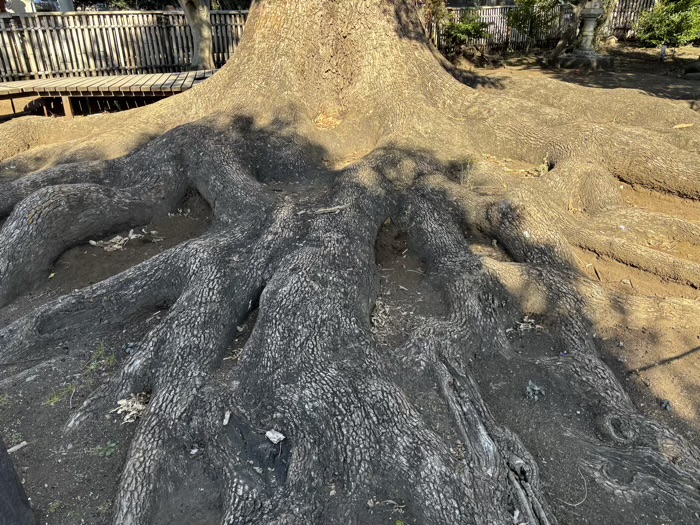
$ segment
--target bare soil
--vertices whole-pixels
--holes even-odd
[[[39,361],[11,383],[0,385],[0,431],[10,447],[25,441],[29,444],[14,454],[17,470],[34,507],[38,523],[53,525],[101,524],[109,522],[113,496],[133,431],[134,424],[123,424],[120,415],[107,413],[99,432],[67,436],[63,432],[64,425],[73,410],[80,406],[90,392],[105,382],[128,355],[130,344],[140,339],[159,319],[158,311],[148,312],[124,326],[120,335],[105,337],[96,326],[92,343],[84,348],[60,348],[46,361]],[[143,227],[149,231],[156,230],[163,241],[156,242],[132,240],[121,250],[109,252],[87,243],[69,250],[55,262],[51,279],[10,306],[0,310],[0,326],[4,326],[31,309],[69,292],[103,280],[182,242],[200,236],[208,227],[211,217],[208,205],[196,194],[183,202],[177,214]],[[0,370],[0,378],[10,376],[13,370],[12,366]],[[106,240],[129,233],[124,231],[107,236]]]

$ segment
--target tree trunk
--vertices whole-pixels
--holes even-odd
[[[580,24],[580,16],[584,4],[578,3],[576,4],[569,4],[573,13],[573,20],[565,29],[560,39],[554,49],[549,52],[546,56],[546,62],[549,64],[556,64],[556,61],[561,54],[570,46],[575,42],[578,36]]]
[[[212,32],[209,5],[206,0],[179,0],[181,6],[185,14],[189,26],[192,33],[194,47],[191,66],[192,70],[201,70],[214,69]]]
[[[23,119],[2,126],[0,205],[0,305],[10,305],[48,275],[51,265],[64,250],[111,231],[142,225],[175,209],[188,190],[195,190],[210,204],[215,219],[206,233],[111,278],[42,305],[0,329],[0,365],[41,358],[104,333],[119,334],[130,320],[164,308],[161,318],[120,364],[120,371],[71,416],[67,431],[98,425],[117,401],[139,392],[150,393],[149,407],[138,422],[115,499],[113,522],[118,525],[160,524],[175,500],[186,498],[196,509],[200,483],[209,482],[217,502],[212,521],[229,524],[389,523],[476,524],[575,522],[579,512],[592,522],[637,523],[639,511],[654,517],[662,504],[667,521],[689,524],[700,509],[700,452],[680,435],[641,414],[599,354],[598,326],[643,311],[648,324],[699,323],[700,305],[688,299],[627,296],[585,279],[578,253],[584,249],[684,286],[700,287],[700,264],[652,247],[645,239],[668,235],[679,242],[694,242],[700,231],[694,223],[625,205],[620,182],[681,198],[700,198],[696,150],[700,117],[684,107],[637,94],[594,92],[587,101],[574,86],[562,96],[536,84],[517,92],[466,88],[444,71],[426,37],[412,0],[260,0],[253,5],[239,49],[215,76],[186,93],[134,111],[70,121]],[[238,357],[231,345],[244,324],[254,325]],[[194,442],[204,451],[201,476],[186,452]],[[583,478],[586,496],[579,501],[571,492]],[[623,115],[631,124],[622,130],[610,120]],[[542,323],[537,329],[526,320],[537,313]],[[679,122],[695,123],[693,129],[672,129]]]
[[[596,43],[599,47],[603,40],[613,35],[613,16],[619,4],[619,0],[608,0],[603,4],[604,13],[598,23],[596,34]]]

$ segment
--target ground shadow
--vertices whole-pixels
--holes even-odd
[[[661,63],[657,50],[652,51],[645,48],[624,47],[619,49],[609,48],[609,54],[615,58],[615,67],[611,70],[590,71],[582,69],[543,68],[533,57],[517,56],[508,59],[509,64],[526,69],[540,69],[544,75],[566,82],[588,87],[607,89],[632,89],[642,91],[652,96],[674,100],[694,101],[700,98],[700,81],[682,77],[686,67],[697,61],[697,57],[670,57],[666,62]]]
[[[655,498],[647,498],[642,502],[617,499],[579,471],[587,453],[579,445],[582,441],[599,443],[597,422],[604,409],[596,398],[572,387],[571,380],[551,364],[571,359],[561,319],[573,315],[593,334],[595,324],[569,305],[573,295],[575,304],[583,300],[576,293],[573,282],[565,285],[566,295],[552,287],[548,296],[547,312],[563,312],[541,320],[542,327],[520,328],[529,313],[522,308],[522,298],[499,283],[479,296],[486,308],[498,303],[501,326],[512,327],[507,333],[514,355],[506,360],[494,352],[492,334],[483,333],[478,343],[465,344],[462,366],[471,369],[477,378],[481,393],[498,423],[515,431],[538,461],[542,473],[543,491],[562,522],[573,522],[584,516],[594,522],[637,523],[640,511],[654,517],[658,503]],[[107,523],[109,513],[98,510],[113,496],[112,492],[87,501],[77,499],[92,476],[110,479],[102,486],[113,490],[128,444],[127,436],[111,438],[115,424],[105,422],[90,443],[119,443],[119,453],[95,462],[93,453],[79,442],[63,443],[60,430],[65,422],[68,406],[56,412],[47,409],[39,431],[27,401],[33,387],[46,389],[48,380],[59,382],[81,371],[56,365],[59,374],[46,375],[34,384],[18,383],[24,393],[21,399],[13,394],[10,405],[0,408],[13,419],[23,420],[15,427],[33,435],[28,438],[40,444],[15,459],[26,471],[27,485],[32,499],[43,512],[50,510],[67,521],[71,512],[86,512],[95,524]],[[290,183],[319,184],[322,192],[333,191],[333,185],[343,171],[332,173],[324,159],[329,155],[324,148],[294,134],[291,123],[282,121],[261,127],[251,118],[236,118],[225,127],[202,124],[184,126],[171,133],[186,133],[189,126],[196,136],[217,137],[214,146],[242,152],[257,181],[267,185],[276,198],[292,204],[308,197],[300,186],[290,190]],[[396,167],[409,161],[418,167],[414,185],[437,171],[446,174],[455,172],[460,163],[446,165],[422,151],[388,147],[381,153],[386,162],[376,166],[379,175],[391,180]],[[464,222],[460,210],[450,208],[450,195],[442,195],[434,205],[449,208],[447,217],[458,222],[463,229],[465,254],[491,246],[493,241]],[[561,262],[552,248],[532,245],[526,249],[539,253],[561,273],[576,274],[576,270]],[[546,392],[541,399],[528,398],[527,390],[530,380]],[[666,509],[671,518],[682,524],[687,509]],[[384,350],[388,367],[395,366],[397,348]],[[197,463],[197,477],[219,483],[207,477],[206,465]],[[57,480],[55,472],[73,472],[77,480]],[[566,502],[579,501],[583,489],[586,484],[586,499],[572,509]],[[414,385],[406,397],[417,399],[422,393]],[[123,338],[115,343],[114,351],[126,352]],[[408,389],[419,370],[405,374]],[[198,494],[187,494],[192,500],[192,512],[196,514]],[[280,153],[293,151],[292,162],[282,161]],[[404,255],[402,244],[394,251],[397,260]],[[175,485],[171,495],[176,498],[185,498]],[[428,256],[423,254],[428,272],[432,266]],[[218,505],[217,501],[203,501],[203,505]],[[514,254],[504,253],[512,261],[517,259]],[[46,450],[59,452],[47,458]],[[415,188],[410,186],[402,190],[411,193]],[[206,154],[201,148],[193,148],[197,153]],[[454,176],[453,184],[459,184],[459,176]],[[606,349],[598,344],[597,349],[604,353]],[[438,311],[433,320],[441,320]],[[52,492],[43,490],[51,484]],[[41,396],[33,400],[40,404]]]

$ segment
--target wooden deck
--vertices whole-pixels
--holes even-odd
[[[99,76],[85,77],[67,77],[29,80],[0,83],[0,100],[34,96],[45,97],[62,97],[66,116],[72,117],[71,97],[117,97],[140,96],[170,96],[187,90],[212,75],[216,70],[201,70],[195,71],[138,75]]]

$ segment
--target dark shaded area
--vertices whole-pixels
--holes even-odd
[[[1,437],[0,438],[0,519],[3,525],[35,525],[36,522],[25,493]]]
[[[86,242],[69,249],[55,261],[51,270],[50,278],[38,284],[37,288],[24,294],[7,307],[0,309],[0,327],[5,326],[20,316],[30,308],[35,308],[70,292],[100,282],[183,242],[188,239],[199,237],[211,227],[212,213],[208,204],[194,191],[190,191],[177,208],[173,210],[171,215],[134,229],[135,233],[144,237],[131,240],[124,244],[123,249],[108,251],[99,246],[92,246]],[[129,236],[129,230],[118,230],[107,234],[103,239],[98,238],[94,241],[108,241],[118,236],[125,237]]]
[[[607,409],[598,397],[572,388],[571,376],[560,373],[572,351],[565,333],[571,326],[557,315],[537,320],[545,329],[522,330],[516,328],[528,312],[521,311],[519,298],[511,294],[497,282],[474,281],[482,308],[497,311],[498,330],[516,327],[509,339],[513,356],[507,359],[498,353],[491,333],[477,333],[463,344],[462,354],[452,357],[451,365],[467,370],[478,382],[481,394],[498,422],[516,432],[541,465],[543,491],[562,522],[576,522],[581,516],[593,523],[638,523],[640,517],[656,519],[658,501],[647,498],[640,503],[620,501],[593,481],[590,473],[578,470],[587,453],[579,443],[602,441],[598,422]],[[237,153],[251,167],[256,179],[266,185],[271,200],[317,205],[328,195],[341,172],[331,172],[326,164],[327,151],[292,133],[290,123],[279,121],[265,128],[244,117],[228,124],[228,130],[200,125],[185,126],[176,132],[217,139],[202,144],[203,162],[211,162],[206,148],[226,147]],[[435,326],[446,320],[442,290],[462,274],[442,274],[440,254],[434,253],[409,229],[386,224],[376,243],[379,264],[402,262],[405,254],[412,259],[405,272],[416,271],[415,279],[392,283],[405,288],[394,304],[409,307],[418,300],[418,292],[430,294],[425,308],[409,312]],[[459,174],[470,166],[468,159],[445,166],[423,152],[389,147],[378,153],[374,169],[388,180],[383,181],[389,188],[401,162],[414,161],[416,181],[396,194],[428,200],[444,220],[442,224],[460,224],[464,245],[464,257],[469,259],[474,277],[483,270],[473,246],[488,247],[491,240],[468,224],[457,207],[449,204],[451,197],[423,187],[421,178],[437,170],[459,185]],[[195,461],[172,481],[162,511],[163,524],[174,516],[186,516],[193,521],[214,524],[219,513],[209,510],[220,507],[220,480],[204,461]],[[244,417],[234,413],[229,424],[223,431],[249,459],[265,466],[263,483],[285,484],[287,466],[295,451],[293,436],[275,449],[263,436],[264,429],[254,428]],[[382,349],[387,367],[394,370],[404,391],[436,432],[443,436],[450,430],[440,429],[440,424],[450,425],[449,417],[439,412],[440,403],[428,373],[402,364],[399,344]],[[522,253],[535,253],[555,270],[576,272],[559,261],[554,250],[547,246],[517,245],[504,236],[498,243],[511,248],[507,255],[514,260],[523,259]],[[572,285],[561,290],[550,283],[549,311],[556,312],[564,308],[590,334],[594,327],[579,311],[568,308],[568,294],[576,295]],[[371,516],[378,524],[399,516],[411,524],[412,502],[398,501],[397,507],[407,503],[406,516],[396,513],[391,505]],[[252,331],[257,312],[241,328],[241,341],[233,345],[233,350],[242,350]],[[547,393],[541,401],[526,398],[527,380],[532,380]],[[397,493],[408,498],[412,487],[400,486],[377,495],[385,502]],[[678,523],[686,523],[687,509],[666,509],[666,514]],[[582,477],[587,480],[587,499],[574,509],[560,502],[578,502],[582,496]],[[391,208],[410,208],[402,197]],[[82,284],[72,280],[70,286],[86,286],[92,279],[83,279]],[[125,260],[111,270],[122,271],[130,261]],[[34,476],[41,465],[33,464],[29,467]],[[110,465],[108,472],[118,472],[119,465]],[[196,503],[201,488],[207,496]],[[104,515],[92,523],[106,523]],[[40,490],[35,477],[31,486]],[[24,304],[24,313],[34,306]],[[358,513],[368,514],[364,506]],[[251,302],[250,312],[258,306]]]
[[[676,58],[662,64],[658,59],[643,51],[634,51],[634,48],[624,48],[619,50],[611,49],[609,54],[615,58],[615,66],[613,70],[592,72],[583,70],[542,69],[543,73],[562,81],[588,87],[611,89],[625,88],[643,91],[652,96],[676,100],[686,100],[692,103],[700,99],[700,81],[682,77],[686,67],[700,59]],[[541,67],[526,56],[520,59],[516,58],[508,61],[515,65],[520,65],[528,69]],[[694,104],[691,109],[697,109]]]
[[[655,363],[630,371],[636,373],[644,371],[649,370],[656,367],[666,365],[690,356],[700,351],[700,346],[692,349],[675,356],[665,359],[659,361]]]

